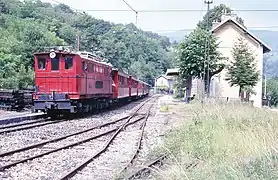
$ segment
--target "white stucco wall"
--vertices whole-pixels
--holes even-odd
[[[160,76],[162,77],[157,78],[156,81],[155,86],[165,86],[169,87],[169,85],[168,80],[164,77]]]
[[[254,52],[254,54],[257,64],[257,70],[259,71],[260,75],[260,79],[257,84],[254,88],[256,95],[252,95],[249,100],[254,100],[254,106],[259,107],[261,107],[262,101],[262,81],[263,59],[263,47],[258,43],[252,39],[246,34],[242,33],[244,32],[232,23],[228,23],[225,25],[214,34],[220,39],[218,39],[220,42],[220,46],[219,50],[222,54],[224,56],[229,58],[229,62],[233,61],[232,50],[233,47],[235,43],[240,36],[244,38],[248,44],[250,48],[250,50]],[[231,87],[229,83],[225,80],[227,71],[227,69],[224,69],[221,73],[213,77],[213,85],[214,85],[213,89],[215,96],[234,98],[238,98],[239,97],[238,92],[239,94],[239,87]]]

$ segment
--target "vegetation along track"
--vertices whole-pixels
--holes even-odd
[[[147,118],[148,114],[142,117],[141,118],[131,122],[129,121],[132,119],[136,116],[138,111],[148,102],[151,100],[155,100],[154,101],[160,96],[154,96],[144,102],[143,104],[138,107],[134,113],[130,115],[127,119],[120,127],[116,129],[116,131],[112,136],[99,151],[98,151],[92,156],[87,159],[78,166],[61,178],[61,180],[65,180],[70,178],[72,177],[80,171],[96,158],[106,151],[107,150],[109,146],[120,132],[125,129],[128,125],[133,124],[136,122],[137,122],[142,119],[146,119],[145,120],[143,123],[143,125],[144,125]],[[152,105],[153,107],[153,104]]]
[[[138,117],[137,119],[129,123],[125,123],[126,126],[133,124],[139,121],[140,120],[144,119],[144,116],[137,114],[137,112],[144,104],[143,105],[139,107],[137,111],[130,116],[126,116],[117,120],[100,125],[84,130],[71,134],[57,138],[50,140],[31,145],[21,148],[6,152],[5,152],[1,154],[0,155],[1,158],[6,157],[12,155],[16,153],[23,152],[28,150],[33,149],[55,142],[60,141],[64,139],[84,133],[95,129],[104,127],[124,120],[125,119],[131,119],[130,117]],[[1,172],[2,171],[7,169],[18,164],[26,162],[46,155],[65,149],[82,144],[84,143],[111,133],[118,130],[118,127],[117,127],[101,133],[85,139],[77,142],[72,143],[62,147],[53,149],[54,150],[45,151],[42,153],[18,160],[17,161],[6,164],[0,167]]]

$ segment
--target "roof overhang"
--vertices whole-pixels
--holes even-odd
[[[161,75],[155,78],[156,80],[160,78],[161,77],[167,80],[169,79],[163,75]]]
[[[173,69],[167,69],[167,70],[165,74],[165,76],[179,76],[179,68],[175,68]]]
[[[227,19],[223,21],[216,26],[210,31],[213,33],[214,33],[220,29],[226,24],[230,22],[231,22],[236,26],[242,30],[245,34],[250,36],[253,40],[260,44],[263,48],[263,53],[266,53],[271,51],[271,48],[265,43],[249,31],[243,26],[235,20],[233,19]]]

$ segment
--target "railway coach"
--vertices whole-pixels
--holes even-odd
[[[111,73],[113,81],[113,99],[116,101],[124,101],[128,100],[129,101],[134,100],[145,97],[149,94],[149,90],[151,86],[146,83],[145,83],[142,81],[137,80],[136,78],[118,70],[119,69],[114,68]]]
[[[130,75],[113,68],[111,64],[102,61],[102,59],[92,53],[86,52],[74,52],[60,48],[34,54],[35,74],[35,78],[36,90],[33,96],[33,105],[32,110],[33,112],[42,111],[47,113],[52,116],[59,114],[85,112],[89,112],[101,109],[107,108],[112,104],[121,101],[134,100],[148,95],[149,85],[143,82],[138,80]]]

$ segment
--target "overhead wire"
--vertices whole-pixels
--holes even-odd
[[[124,0],[121,0],[131,9],[87,9],[81,10],[70,7],[75,10],[88,12],[91,11],[101,11],[106,12],[104,11],[117,12],[135,12],[139,13],[156,12],[205,12],[208,10],[202,9],[148,9],[136,10],[129,4]],[[240,12],[278,12],[278,9],[233,9],[233,11]],[[50,0],[52,1],[59,4],[66,4],[61,2],[60,2],[57,0]]]
[[[184,29],[163,29],[153,30],[156,32],[166,32],[164,33],[169,32],[178,32],[185,31],[189,32],[187,31],[192,31],[196,29],[197,28],[188,28]],[[250,30],[265,29],[278,29],[278,25],[274,25],[276,26],[251,26],[247,27],[249,31]]]
[[[136,13],[136,19],[135,23],[137,26],[138,13],[131,5],[124,0],[122,0],[132,11]]]
[[[137,23],[137,18],[139,11],[140,13],[157,12],[207,12],[207,10],[205,9],[150,9],[140,10],[136,10],[125,0],[121,0],[131,9],[88,9],[83,10],[74,8],[70,6],[73,10],[78,11],[84,13],[84,12],[97,11],[102,12],[100,11],[107,12],[135,12],[136,14],[136,25]],[[235,9],[232,11],[237,12],[278,12],[278,9]],[[180,31],[193,31],[194,29],[195,28],[190,28],[188,29],[171,29],[155,30],[155,32],[164,32],[169,31],[167,32]],[[248,27],[249,30],[256,29],[273,29],[277,28],[278,30],[278,25],[274,25],[272,26],[268,26]],[[52,1],[59,4],[66,4],[61,2],[60,2],[57,0],[50,0]]]
[[[124,0],[122,0],[131,10],[137,13],[137,12],[134,8],[133,9],[131,5]]]
[[[163,12],[206,12],[206,10],[198,9],[144,9],[140,10],[137,10],[138,14],[140,11],[140,13]],[[278,9],[233,9],[233,11],[240,12],[278,12]],[[86,9],[88,10],[83,10],[88,12],[91,11],[99,11],[122,12],[130,12],[134,10],[122,9]]]

